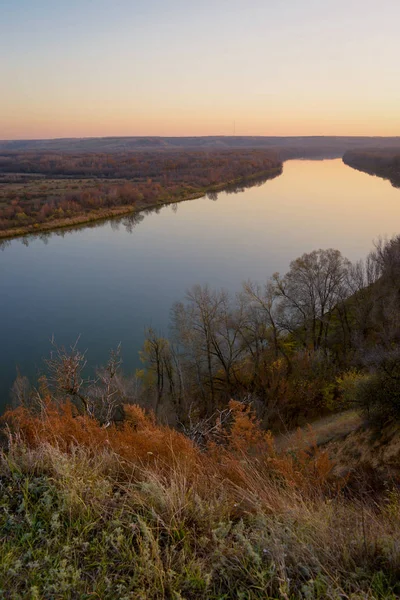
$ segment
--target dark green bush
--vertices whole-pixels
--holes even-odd
[[[400,379],[395,376],[384,371],[380,370],[366,378],[360,380],[356,390],[355,399],[366,415],[370,423],[377,426],[381,426],[389,422],[396,421],[400,421]]]

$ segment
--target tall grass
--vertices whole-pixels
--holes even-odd
[[[379,499],[350,497],[344,482],[333,479],[331,462],[325,453],[300,451],[286,455],[277,454],[271,437],[262,432],[249,410],[233,402],[233,420],[228,430],[222,431],[218,442],[201,451],[179,432],[159,426],[138,407],[128,408],[128,421],[121,427],[102,428],[96,421],[76,415],[71,404],[59,408],[48,402],[39,416],[22,409],[7,414],[7,447],[0,455],[1,496],[0,529],[0,598],[203,599],[329,598],[392,599],[399,597],[400,561],[400,497],[394,489]]]

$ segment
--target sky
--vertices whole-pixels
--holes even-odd
[[[400,0],[216,0],[0,0],[0,139],[21,139],[104,136],[267,135],[400,135],[400,37],[398,33],[400,18]]]

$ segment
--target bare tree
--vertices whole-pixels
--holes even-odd
[[[215,409],[216,390],[214,378],[217,366],[215,347],[215,340],[219,311],[223,300],[221,294],[210,290],[208,286],[195,285],[187,294],[187,304],[179,303],[174,305],[172,315],[172,329],[174,337],[185,355],[186,362],[200,390],[206,409],[207,414],[211,415]]]
[[[28,378],[22,375],[18,367],[17,369],[17,376],[12,386],[11,391],[11,403],[13,408],[20,406],[29,406],[32,395],[32,389]]]
[[[106,365],[97,369],[95,380],[90,384],[87,395],[89,408],[89,413],[97,418],[98,420],[107,425],[116,420],[122,420],[124,415],[123,406],[129,399],[129,387],[123,377],[121,370],[122,361],[121,354],[121,345],[119,344],[116,350],[112,350],[108,361]]]
[[[83,372],[87,363],[86,356],[86,352],[81,352],[78,348],[79,337],[74,344],[67,350],[63,347],[59,347],[52,338],[51,342],[53,347],[49,358],[45,361],[47,365],[49,373],[49,382],[53,387],[56,394],[60,394],[64,396],[69,396],[75,401],[79,401],[88,415],[94,416],[91,411],[91,404],[86,391],[86,387],[91,380],[83,378]]]
[[[375,250],[370,253],[369,258],[375,265],[380,276],[391,280],[394,285],[395,282],[398,286],[400,282],[400,235],[398,235],[389,240],[381,237],[375,242]]]
[[[120,344],[117,349],[111,351],[110,357],[105,366],[96,369],[94,378],[85,377],[84,372],[87,364],[86,352],[81,352],[78,347],[79,338],[68,350],[59,346],[52,340],[53,349],[50,358],[46,362],[49,373],[49,383],[53,390],[54,397],[62,401],[68,396],[75,404],[89,416],[95,418],[106,425],[114,421],[123,419],[124,412],[123,405],[132,401],[132,382],[124,378],[121,371],[122,362]]]
[[[263,349],[265,343],[272,343],[274,352],[276,359],[279,355],[280,349],[280,339],[281,328],[279,322],[279,316],[281,311],[279,302],[280,296],[275,285],[269,280],[264,286],[248,281],[243,284],[248,320],[248,328],[252,332],[252,336],[256,350],[256,356],[258,356],[259,348]]]
[[[174,306],[172,317],[172,331],[178,346],[184,356],[183,361],[191,375],[191,380],[195,382],[200,393],[208,416],[215,412],[219,397],[230,395],[237,385],[237,365],[240,358],[246,352],[240,332],[244,326],[246,318],[244,304],[240,302],[233,304],[229,294],[224,290],[212,291],[207,286],[195,286],[186,294],[187,304],[179,303]]]
[[[154,408],[155,413],[158,414],[163,399],[167,394],[175,403],[177,394],[179,395],[179,376],[178,379],[178,386],[176,386],[176,376],[175,372],[176,362],[176,358],[172,350],[169,340],[156,334],[152,328],[148,328],[145,333],[145,339],[142,351],[140,353],[141,360],[147,368],[147,372],[151,379],[150,386],[154,388],[156,397]]]
[[[347,274],[350,264],[348,260],[344,258],[338,250],[331,249],[325,250],[320,249],[304,255],[291,262],[289,272],[281,279],[277,273],[273,277],[277,292],[281,297],[284,310],[281,324],[284,329],[299,338],[306,348],[310,343],[315,350],[320,348],[327,335],[333,310],[343,297]]]

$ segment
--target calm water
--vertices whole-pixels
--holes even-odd
[[[323,161],[293,161],[285,163],[282,176],[237,194],[220,193],[216,202],[206,198],[167,207],[130,223],[128,219],[107,222],[92,228],[26,240],[13,240],[0,251],[0,400],[0,409],[8,399],[8,392],[18,366],[23,373],[33,377],[42,369],[42,357],[49,355],[49,340],[53,334],[58,344],[70,344],[80,335],[81,349],[88,349],[88,361],[92,366],[104,362],[111,348],[122,342],[124,366],[127,373],[139,366],[137,353],[142,344],[144,327],[150,325],[161,331],[167,331],[170,306],[174,301],[182,299],[186,289],[195,283],[205,283],[235,291],[245,279],[264,280],[276,271],[285,272],[291,260],[312,249],[335,247],[351,260],[365,257],[377,235],[391,235],[400,232],[400,190],[392,188],[389,182],[363,174],[343,165],[340,160]]]

